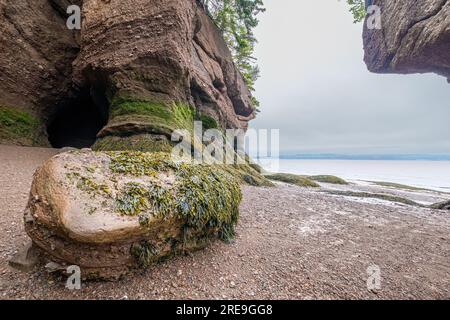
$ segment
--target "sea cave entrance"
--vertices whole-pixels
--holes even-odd
[[[108,110],[107,105],[102,101],[105,99],[97,99],[88,93],[84,93],[77,98],[59,107],[50,120],[47,128],[48,138],[51,145],[55,148],[71,147],[80,148],[89,148],[95,143],[98,132],[106,125],[108,118]]]

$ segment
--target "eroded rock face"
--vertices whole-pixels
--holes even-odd
[[[381,6],[382,30],[368,30],[365,24],[364,33],[365,61],[370,71],[381,73],[418,73],[433,72],[445,76],[450,80],[450,0],[374,0],[373,4]]]
[[[164,106],[166,112],[174,115],[174,105],[187,105],[193,108],[197,118],[224,128],[247,128],[249,120],[254,119],[254,109],[251,105],[251,94],[233,63],[232,57],[219,30],[195,0],[81,0],[74,1],[60,0],[0,0],[0,106],[23,112],[35,117],[41,125],[41,134],[45,140],[45,128],[61,108],[91,101],[93,108],[97,108],[107,124],[98,137],[151,134],[167,134],[158,130],[161,118],[160,109],[154,110],[155,105]],[[66,8],[72,4],[82,5],[82,31],[70,31],[66,26]],[[12,139],[2,134],[0,142],[26,144],[29,139]],[[136,102],[144,106],[136,109]]]
[[[164,258],[204,247],[211,238],[217,237],[226,240],[232,237],[239,213],[238,208],[241,198],[240,185],[229,175],[217,168],[174,162],[164,153],[68,151],[51,158],[35,174],[29,203],[24,217],[26,231],[48,260],[63,265],[79,265],[84,278],[116,278],[134,269],[148,266]]]
[[[197,110],[218,120],[221,127],[240,128],[247,126],[247,121],[253,117],[253,109],[250,102],[251,96],[240,75],[235,69],[230,53],[219,31],[195,1],[177,0],[162,0],[154,1],[134,0],[130,1],[112,0],[108,3],[94,0],[85,0],[83,5],[84,21],[82,33],[81,51],[76,63],[76,71],[80,76],[79,80],[99,89],[108,88],[109,99],[113,100],[118,97],[123,97],[155,103],[183,103],[196,106]],[[128,122],[139,121],[135,119],[117,120],[113,117],[108,127],[116,126],[119,130]]]
[[[61,0],[0,0],[0,143],[4,143],[31,146],[35,145],[49,146],[44,128],[49,118],[62,104],[73,96],[72,83],[72,63],[80,50],[74,33],[67,29],[65,11],[69,1]],[[79,0],[71,2],[75,4],[81,4]]]
[[[75,34],[66,27],[66,9],[70,2],[62,0],[0,0],[0,104],[27,111],[44,118],[63,100],[70,96],[72,77],[72,63],[80,50],[76,40]],[[74,4],[80,4],[81,1],[70,1]]]

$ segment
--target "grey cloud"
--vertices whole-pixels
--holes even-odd
[[[450,116],[450,87],[445,78],[433,74],[419,75],[378,75],[369,73],[364,64],[360,24],[354,25],[345,3],[334,0],[285,0],[281,1],[266,1],[267,11],[261,18],[261,22],[256,32],[259,43],[256,51],[262,75],[256,86],[256,94],[261,102],[261,112],[251,124],[251,128],[280,128],[281,149],[285,151],[360,153],[450,153],[450,127],[448,123]]]

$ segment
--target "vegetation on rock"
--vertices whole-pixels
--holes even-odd
[[[147,152],[171,152],[172,146],[168,139],[164,136],[157,136],[150,134],[137,134],[139,135],[121,136],[108,136],[98,139],[92,147],[93,150],[98,151],[120,151],[125,150]]]
[[[224,37],[231,51],[236,64],[250,90],[254,91],[254,84],[259,75],[259,69],[256,64],[256,60],[253,56],[255,43],[257,42],[253,32],[254,28],[258,25],[258,14],[265,11],[263,1],[261,0],[200,0],[203,4],[214,21],[223,32]],[[253,103],[256,108],[259,104],[255,98]]]
[[[141,224],[145,226],[152,217],[166,219],[172,216],[185,221],[186,227],[200,231],[206,229],[217,229],[220,238],[227,240],[234,236],[234,227],[237,222],[239,214],[239,206],[242,197],[239,184],[234,177],[216,166],[194,165],[182,162],[175,162],[170,159],[170,155],[165,153],[117,152],[108,153],[111,159],[110,166],[111,172],[136,176],[144,176],[155,177],[162,172],[172,172],[176,178],[174,184],[163,185],[156,180],[149,184],[128,183],[116,199],[116,207],[121,214],[130,215],[138,215]]]
[[[450,201],[444,201],[446,202],[441,202],[434,204],[430,206],[432,209],[445,210],[450,210]]]
[[[40,124],[39,120],[30,114],[13,108],[0,105],[0,141],[9,142],[25,145],[40,145]]]
[[[371,198],[383,200],[392,202],[396,202],[408,205],[421,207],[425,207],[425,206],[421,204],[411,200],[401,197],[388,194],[376,193],[363,192],[347,191],[341,191],[336,190],[332,191],[328,191],[326,192],[331,194],[343,196],[363,198]]]
[[[344,185],[348,185],[349,183],[343,179],[332,175],[316,175],[314,176],[308,176],[307,178],[314,181],[325,183],[335,184]]]
[[[124,122],[137,123],[142,123],[149,127],[147,131],[157,133],[164,134],[170,136],[175,129],[185,129],[192,130],[194,118],[194,110],[191,106],[182,103],[172,104],[171,105],[163,103],[130,98],[119,97],[113,100],[111,106],[111,125]]]
[[[242,199],[239,181],[220,166],[198,165],[172,160],[171,154],[160,152],[148,153],[132,151],[121,151],[119,152],[94,152],[97,163],[82,165],[64,165],[69,184],[91,199],[95,206],[90,205],[85,207],[85,212],[89,215],[94,215],[100,211],[100,206],[111,208],[110,212],[124,216],[137,217],[140,226],[152,234],[150,238],[134,243],[130,252],[141,266],[147,266],[183,251],[190,251],[204,247],[213,236],[225,241],[230,241],[235,235],[235,229],[239,216],[239,206]],[[83,155],[85,151],[71,151],[65,154]]]
[[[303,176],[293,174],[283,173],[277,173],[279,174],[266,175],[265,177],[271,180],[283,182],[290,184],[293,184],[302,187],[316,187],[314,188],[320,187],[320,185],[313,181]]]
[[[422,188],[411,186],[397,183],[378,181],[370,181],[376,185],[384,187],[388,187],[398,189],[402,189],[412,191],[433,191],[433,190]]]
[[[213,117],[206,115],[197,113],[195,117],[195,120],[202,122],[203,131],[204,130],[215,129],[219,129],[219,126],[217,122]]]
[[[129,150],[147,152],[170,152],[172,147],[171,143],[168,139],[158,138],[154,134],[170,137],[173,131],[177,129],[185,129],[192,132],[194,120],[202,122],[203,130],[214,129],[219,129],[219,125],[213,117],[201,113],[197,111],[192,107],[184,104],[167,105],[162,103],[155,103],[143,100],[127,98],[114,98],[111,109],[111,124],[124,122],[139,123],[145,123],[148,128],[146,128],[147,134],[142,134],[126,136],[107,136],[98,140],[93,147],[94,150],[103,151],[112,151]],[[242,182],[250,185],[261,186],[269,186],[273,185],[247,162],[246,164],[236,165],[223,165],[221,168]],[[192,141],[195,144],[197,140]]]

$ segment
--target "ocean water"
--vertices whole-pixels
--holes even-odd
[[[450,192],[450,161],[425,161],[413,160],[409,161],[393,160],[314,160],[292,159],[281,159],[278,166],[274,160],[261,163],[262,167],[269,171],[274,171],[306,175],[335,175],[348,180],[379,181],[391,182],[409,185],[422,188],[427,188],[446,192]]]

